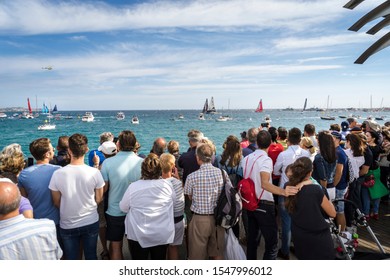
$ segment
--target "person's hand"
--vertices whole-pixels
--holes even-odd
[[[178,170],[176,167],[173,167],[172,172],[172,176],[178,179],[179,179],[179,175]]]
[[[98,155],[96,155],[96,151],[94,151],[93,162],[95,167],[98,167],[100,162],[100,159]]]
[[[284,190],[284,196],[286,197],[290,196],[295,195],[298,193],[299,189],[297,186],[286,186]]]

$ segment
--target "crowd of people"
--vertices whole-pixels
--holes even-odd
[[[255,193],[259,201],[257,209],[253,211],[243,209],[239,222],[233,228],[234,233],[246,250],[246,259],[257,259],[260,242],[264,237],[264,259],[290,259],[290,250],[299,259],[335,259],[335,250],[327,219],[333,219],[342,233],[350,229],[354,218],[354,205],[361,209],[367,219],[379,220],[380,199],[388,199],[390,168],[390,122],[382,127],[373,120],[365,120],[360,124],[356,118],[349,118],[344,123],[331,125],[329,129],[317,132],[314,124],[306,124],[302,129],[295,127],[288,130],[284,127],[253,127],[239,134],[241,139],[229,134],[222,145],[224,151],[217,155],[215,144],[200,131],[195,129],[188,132],[188,150],[181,153],[179,142],[172,140],[168,142],[162,137],[156,138],[148,155],[138,154],[140,146],[133,131],[123,130],[116,138],[110,131],[100,134],[100,147],[89,150],[87,136],[78,133],[59,137],[55,152],[50,138],[40,138],[30,142],[29,149],[36,162],[29,167],[19,144],[5,146],[0,155],[0,259],[63,259],[67,260],[98,259],[98,241],[101,245],[100,260],[124,260],[123,243],[125,239],[132,259],[142,260],[147,259],[224,259],[225,241],[225,229],[215,224],[214,209],[224,184],[223,175],[236,186],[240,178],[250,177],[255,185]],[[345,198],[354,201],[353,205],[338,200]],[[180,254],[181,248],[186,252],[184,257]]]

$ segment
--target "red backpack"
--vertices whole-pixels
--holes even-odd
[[[238,183],[237,187],[242,199],[242,207],[247,210],[251,211],[255,211],[257,209],[259,201],[264,191],[264,189],[263,189],[259,198],[257,198],[255,190],[255,185],[253,181],[250,177],[254,167],[255,162],[263,155],[260,155],[254,162],[248,176],[247,175],[246,177],[244,173],[244,179],[240,180]],[[247,164],[248,166],[249,157],[246,162],[245,168],[245,172],[247,169]]]

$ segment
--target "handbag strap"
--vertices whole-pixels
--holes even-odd
[[[264,155],[261,155],[257,157],[253,163],[250,171],[248,176],[243,176],[246,178],[250,177],[252,173],[255,163],[259,158],[263,156]],[[246,159],[245,172],[247,169],[248,162],[249,160],[249,156],[247,160]]]

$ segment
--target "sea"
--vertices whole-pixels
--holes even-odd
[[[236,135],[240,140],[240,133],[252,127],[259,127],[267,116],[271,121],[271,126],[277,127],[282,126],[287,128],[298,127],[303,131],[303,127],[308,123],[314,124],[317,132],[325,129],[329,129],[330,125],[336,123],[340,124],[347,117],[353,115],[358,117],[360,123],[369,117],[383,117],[383,120],[376,120],[379,124],[383,125],[387,118],[381,114],[386,112],[378,112],[350,111],[342,110],[327,112],[270,109],[257,114],[254,110],[224,110],[215,114],[205,114],[205,120],[199,120],[199,110],[155,110],[133,111],[123,111],[126,116],[124,120],[116,120],[117,111],[91,111],[95,117],[94,122],[84,122],[80,119],[85,112],[77,111],[58,112],[62,118],[50,120],[56,125],[56,129],[46,131],[38,130],[38,126],[44,123],[46,119],[45,114],[33,119],[5,118],[0,119],[0,149],[12,143],[20,144],[26,157],[30,157],[29,143],[38,138],[45,137],[50,138],[55,148],[59,136],[80,133],[87,136],[90,150],[95,149],[99,146],[99,135],[103,132],[110,131],[116,136],[123,130],[132,130],[141,146],[139,153],[148,154],[153,144],[154,139],[158,137],[164,137],[167,141],[172,140],[178,141],[180,145],[180,152],[185,152],[189,147],[187,134],[190,129],[197,129],[203,132],[205,136],[214,142],[219,155],[222,151],[222,145],[228,135]],[[319,117],[327,115],[335,116],[335,120],[323,120]],[[139,119],[139,124],[131,124],[131,118],[136,115]],[[232,117],[227,121],[216,121],[222,115]],[[6,112],[9,117],[15,112]],[[73,119],[66,119],[65,116],[71,116]]]

